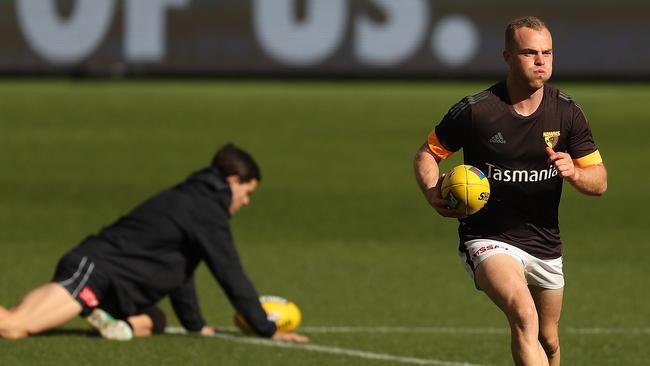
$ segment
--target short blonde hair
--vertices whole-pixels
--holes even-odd
[[[515,41],[514,39],[515,31],[521,28],[529,28],[538,31],[545,29],[549,30],[545,23],[540,19],[536,17],[532,16],[525,16],[516,18],[510,21],[507,26],[505,32],[505,44],[506,50],[511,50],[514,45]]]

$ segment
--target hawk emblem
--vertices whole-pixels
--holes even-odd
[[[560,132],[561,131],[550,131],[548,132],[543,132],[543,137],[546,145],[551,148],[555,148],[559,140]]]

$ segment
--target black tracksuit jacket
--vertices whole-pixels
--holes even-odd
[[[258,335],[269,337],[277,330],[275,324],[267,320],[266,315],[258,300],[258,294],[243,269],[231,235],[228,210],[232,195],[228,183],[217,169],[209,167],[192,174],[183,182],[150,198],[111,225],[102,229],[98,234],[89,237],[71,251],[88,257],[95,262],[96,270],[111,281],[113,300],[124,315],[132,315],[145,308],[155,304],[168,294],[175,312],[183,326],[190,331],[199,331],[205,324],[197,300],[194,283],[194,272],[200,262],[204,261],[234,307],[247,321]]]

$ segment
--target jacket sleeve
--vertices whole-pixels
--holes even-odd
[[[275,323],[267,320],[266,314],[259,301],[259,296],[253,285],[245,273],[232,238],[227,213],[216,210],[203,210],[201,215],[194,215],[194,227],[192,231],[195,241],[201,251],[201,255],[209,269],[223,290],[236,311],[241,314],[254,331],[259,335],[265,337],[271,337],[276,331]],[[207,212],[212,213],[207,216]]]
[[[199,332],[205,325],[205,321],[202,315],[197,296],[194,281],[194,276],[192,275],[184,284],[170,293],[169,297],[174,311],[177,317],[185,329],[192,332]]]

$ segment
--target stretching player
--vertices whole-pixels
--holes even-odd
[[[132,211],[98,233],[87,238],[60,259],[52,281],[29,292],[15,308],[8,310],[0,306],[0,337],[21,338],[59,326],[78,315],[84,316],[108,338],[125,340],[131,338],[131,330],[137,335],[144,336],[163,329],[165,316],[153,305],[168,295],[181,323],[187,330],[207,334],[214,333],[214,328],[207,326],[201,314],[194,284],[194,271],[204,261],[238,313],[242,315],[258,335],[284,341],[307,342],[308,338],[299,334],[278,331],[274,323],[268,320],[259,302],[257,293],[243,269],[231,235],[229,220],[241,207],[247,205],[261,178],[258,166],[251,155],[229,143],[218,150],[210,166],[192,174],[183,182],[148,199]]]

